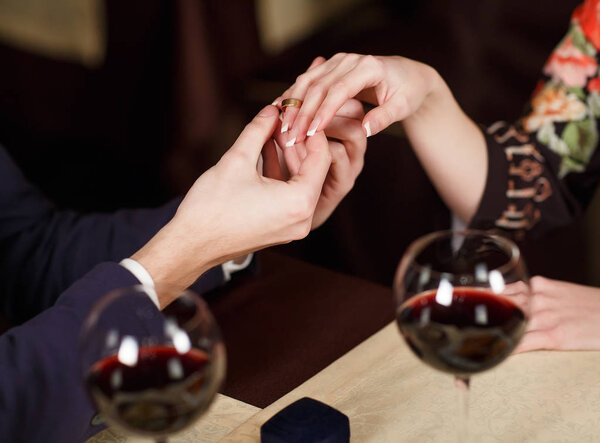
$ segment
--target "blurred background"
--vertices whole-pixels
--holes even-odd
[[[319,55],[328,57],[339,51],[407,56],[432,65],[443,75],[466,112],[481,124],[518,118],[533,88],[546,57],[566,31],[570,14],[580,0],[566,0],[548,5],[547,0],[203,0],[0,0],[0,139],[29,179],[62,208],[104,212],[122,207],[154,206],[187,190],[196,177],[218,160],[246,123],[260,108],[274,100]],[[278,248],[283,252],[323,266],[390,286],[397,263],[409,241],[428,231],[449,226],[449,216],[414,157],[399,125],[369,140],[366,166],[352,193],[324,226],[303,241]],[[597,232],[600,209],[597,199],[583,221],[524,247],[532,273],[599,285],[600,237]]]

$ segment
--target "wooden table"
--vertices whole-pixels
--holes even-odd
[[[457,399],[451,376],[430,369],[415,357],[401,339],[394,323],[389,325],[359,345],[306,382],[252,417],[226,437],[223,442],[256,442],[260,440],[260,426],[274,414],[295,400],[307,396],[325,402],[346,414],[350,418],[352,441],[365,442],[417,441],[422,442],[455,441],[458,408]],[[469,426],[470,441],[485,442],[557,441],[600,442],[600,352],[535,352],[511,357],[497,368],[474,377],[472,384]]]
[[[205,415],[199,419],[197,423],[190,429],[175,436],[169,438],[169,442],[174,443],[195,442],[213,442],[217,441],[225,436],[242,423],[247,420],[258,412],[259,408],[247,404],[223,395],[218,394],[215,400]],[[126,436],[116,430],[109,428],[88,440],[88,443],[126,443],[151,442],[154,440]]]

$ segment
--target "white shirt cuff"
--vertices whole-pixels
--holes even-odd
[[[240,271],[248,267],[251,262],[253,258],[253,253],[249,253],[246,258],[241,264],[236,264],[233,259],[227,262],[221,264],[224,277],[224,279],[226,282],[231,280],[231,275],[236,272]]]
[[[451,229],[454,230],[462,231],[467,229],[468,227],[453,211],[451,214]]]
[[[133,274],[137,278],[139,282],[147,288],[146,293],[156,306],[160,309],[160,304],[155,289],[154,281],[146,269],[138,262],[130,258],[127,258],[122,260],[119,264]]]

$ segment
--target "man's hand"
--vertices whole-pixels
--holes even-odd
[[[248,124],[235,143],[216,165],[200,176],[181,203],[174,218],[146,245],[132,257],[146,268],[156,283],[185,287],[191,284],[207,269],[228,260],[268,246],[287,242],[305,237],[310,230],[326,176],[331,164],[331,156],[325,136],[321,131],[305,143],[306,155],[298,166],[298,170],[285,181],[266,177],[256,172],[262,149],[268,150],[274,148],[274,141],[271,137],[278,123],[278,110],[273,106],[267,106]]]
[[[324,131],[327,136],[332,159],[332,163],[320,195],[312,222],[312,230],[323,224],[341,201],[353,187],[356,179],[363,167],[367,141],[360,124],[364,115],[361,103],[356,100],[348,100],[331,121]],[[311,137],[306,138],[305,141],[297,143],[292,146],[285,147],[285,135],[278,129],[276,139],[281,150],[272,145],[266,147],[263,153],[265,175],[272,178],[282,180],[288,177],[288,174],[296,174],[307,153],[307,143],[311,143]],[[284,165],[281,160],[282,155],[285,163]]]

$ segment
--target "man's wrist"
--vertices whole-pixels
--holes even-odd
[[[153,279],[144,266],[135,260],[130,258],[127,258],[122,260],[119,264],[133,274],[138,280],[142,285],[146,287],[146,293],[151,299],[154,304],[160,309],[161,307],[160,301],[156,292],[154,289],[155,287]]]
[[[151,276],[145,268],[145,267],[135,260],[131,258],[125,258],[118,263],[125,268],[133,274],[143,286],[154,287],[154,282]]]
[[[165,285],[183,289],[194,283],[200,275],[213,266],[212,260],[206,256],[207,249],[199,246],[202,242],[197,238],[190,238],[190,233],[184,233],[170,222],[157,233],[147,244],[130,257],[141,264],[148,272],[157,286]]]

